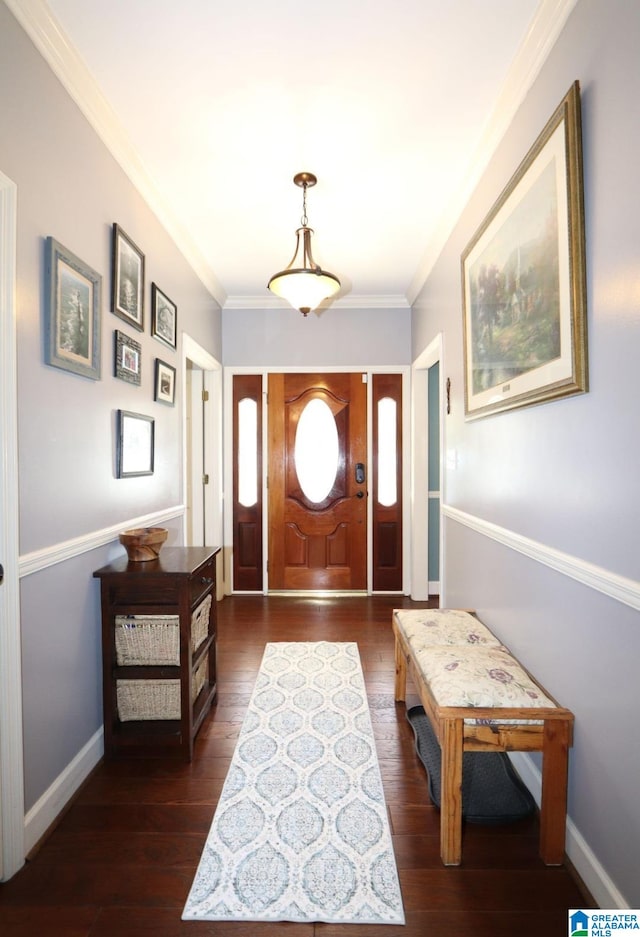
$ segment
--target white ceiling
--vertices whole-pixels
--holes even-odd
[[[314,231],[314,259],[342,280],[341,303],[403,306],[412,302],[456,215],[528,87],[575,0],[327,0],[311,6],[288,0],[51,0],[6,0],[175,236],[222,306],[269,306],[268,278],[290,262],[302,209],[301,190],[292,184],[293,174],[303,170],[317,174],[319,184],[308,192],[308,218]]]

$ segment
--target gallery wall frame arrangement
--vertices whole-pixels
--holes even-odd
[[[177,342],[177,307],[156,284],[152,282],[151,293],[151,306],[152,310],[151,335],[171,348],[175,350]]]
[[[464,332],[465,416],[466,420],[586,392],[588,388],[587,326],[580,90],[577,80],[570,88],[463,253],[461,258]]]
[[[152,417],[139,413],[118,409],[117,414],[116,441],[116,456],[117,478],[123,478],[154,474],[155,438],[155,421]]]
[[[114,330],[114,376],[131,384],[141,385],[142,357],[141,343],[119,330]]]
[[[44,339],[46,364],[98,381],[101,376],[101,312],[102,276],[51,236],[45,239],[45,318]]]
[[[154,401],[173,406],[175,403],[175,388],[176,368],[168,364],[160,359],[156,358],[155,367],[155,388]]]
[[[140,249],[118,224],[114,223],[112,229],[112,312],[139,331],[144,331],[145,257]]]

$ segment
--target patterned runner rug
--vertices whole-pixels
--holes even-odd
[[[267,644],[253,693],[194,881],[182,917],[186,920],[276,921],[404,924],[404,912],[358,649],[355,643],[300,642]]]

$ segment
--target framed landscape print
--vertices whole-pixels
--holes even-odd
[[[101,303],[102,277],[52,237],[47,237],[45,245],[45,363],[94,380],[99,380],[101,375]]]
[[[139,386],[141,382],[141,344],[120,331],[115,330],[114,335],[115,340],[114,361],[114,373],[115,377]]]
[[[155,368],[155,401],[170,405],[174,405],[175,401],[175,385],[176,369],[163,361],[156,359]]]
[[[152,311],[151,335],[175,350],[177,342],[177,309],[175,304],[158,288],[156,284],[152,283],[151,295]]]
[[[144,255],[136,245],[125,233],[119,225],[114,224],[112,238],[112,311],[129,324],[140,331],[144,330],[144,306],[145,260]]]
[[[465,383],[465,414],[467,419],[580,393],[587,391],[586,295],[580,101],[577,81],[570,89],[462,256]]]
[[[145,415],[123,410],[117,410],[117,478],[147,475],[154,474],[154,438],[155,422],[153,418]]]

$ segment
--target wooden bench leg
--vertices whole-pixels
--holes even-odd
[[[568,723],[557,720],[545,721],[543,747],[542,786],[540,821],[540,855],[546,865],[563,865],[565,852],[568,764],[568,750],[571,744],[571,727]]]
[[[395,645],[395,702],[406,702],[407,663],[398,638],[396,636]]]
[[[463,719],[446,719],[443,721],[441,771],[441,857],[444,865],[460,865],[462,856],[462,776],[463,754]]]

